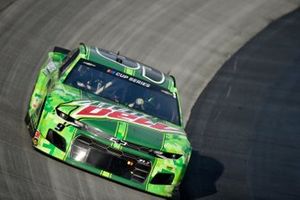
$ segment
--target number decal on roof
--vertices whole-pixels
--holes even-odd
[[[126,67],[136,70],[140,68],[140,67],[138,64],[136,67],[128,65],[125,65],[121,63],[116,61],[115,58],[118,56],[112,52],[108,51],[104,53],[108,55],[104,55],[103,52],[102,54],[98,48],[95,48],[97,53],[101,56],[106,58],[107,59],[111,60],[111,61],[120,65],[121,65],[126,68]],[[102,48],[101,51],[103,51]]]
[[[165,80],[165,75],[161,72],[151,67],[147,66],[141,64],[136,61],[130,59],[126,57],[118,55],[112,52],[102,49],[95,48],[97,53],[101,56],[112,61],[113,62],[117,63],[122,66],[126,68],[130,68],[134,70],[136,70],[141,69],[142,73],[142,76],[147,79],[154,83],[158,84],[162,84]],[[121,62],[117,62],[116,59],[119,58],[123,61]]]

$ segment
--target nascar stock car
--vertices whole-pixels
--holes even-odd
[[[191,147],[183,127],[178,94],[174,77],[134,60],[110,51],[80,44],[78,48],[71,51],[60,47],[55,47],[53,51],[49,52],[47,60],[40,70],[30,101],[25,121],[31,134],[34,147],[39,150],[69,164],[107,178],[160,196],[171,197],[174,191],[179,185],[185,173],[191,154]]]

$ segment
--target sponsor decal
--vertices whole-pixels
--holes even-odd
[[[122,73],[115,70],[109,69],[108,68],[106,72],[122,79],[124,79],[139,85],[149,88],[151,86],[150,84],[146,82],[133,77],[131,77],[127,75]]]
[[[44,74],[47,75],[51,74],[52,72],[56,70],[56,66],[54,62],[52,61],[48,61],[48,63],[44,70]]]
[[[36,146],[38,145],[38,141],[40,137],[40,135],[41,135],[39,131],[37,130],[35,133],[33,138],[32,139],[33,145]]]
[[[94,117],[105,118],[103,117],[119,120],[125,121],[140,125],[154,129],[161,131],[174,132],[181,132],[179,129],[171,127],[165,124],[158,122],[154,122],[142,115],[123,108],[119,108],[115,106],[107,106],[106,104],[102,103],[98,105],[87,105],[80,109],[76,114],[79,117]]]

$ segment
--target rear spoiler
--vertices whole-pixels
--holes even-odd
[[[68,54],[70,51],[71,50],[60,47],[55,46],[53,50],[53,52],[61,53],[64,54]]]

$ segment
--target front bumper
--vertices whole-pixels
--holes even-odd
[[[55,130],[55,127],[43,126],[42,129],[40,124],[41,132],[37,131],[33,138],[36,140],[34,147],[46,153],[69,164],[107,178],[147,192],[166,197],[171,197],[174,189],[179,184],[184,168],[176,166],[176,162],[183,163],[183,158],[176,161],[169,159],[162,159],[129,149],[121,147],[110,142],[102,141],[97,138],[93,138],[87,133],[83,132],[72,126],[67,127],[61,132]],[[53,141],[58,139],[49,138],[49,130],[53,131],[65,140],[66,140],[64,149],[60,146],[54,143]]]
[[[152,167],[150,161],[138,156],[126,153],[122,151],[109,146],[103,144],[89,138],[82,136],[80,136],[75,138],[71,147],[70,156],[73,160],[87,164],[95,168],[104,170],[105,171],[132,181],[138,182],[142,184],[146,181],[150,173]]]

